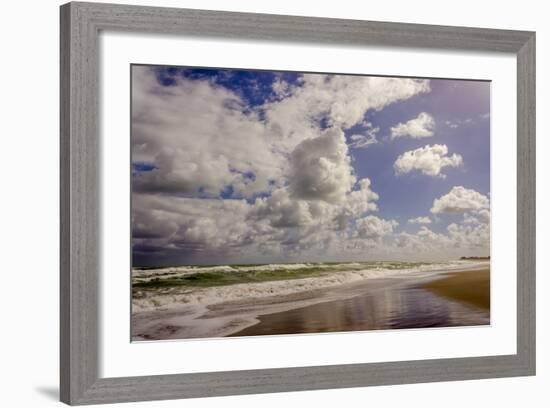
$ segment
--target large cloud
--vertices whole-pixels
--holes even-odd
[[[300,84],[293,89],[285,99],[273,101],[265,106],[268,125],[274,135],[280,138],[281,146],[294,146],[301,140],[314,136],[317,122],[324,118],[328,126],[346,129],[363,122],[365,114],[368,110],[379,110],[390,104],[430,90],[429,81],[423,80],[400,78],[372,77],[337,75],[304,75]],[[277,91],[282,87],[277,82]]]
[[[456,154],[448,156],[448,149],[446,145],[434,144],[436,145],[429,145],[401,154],[396,160],[394,164],[395,173],[399,175],[415,171],[419,171],[423,174],[434,177],[438,177],[445,178],[445,175],[440,172],[446,167],[460,167],[463,163],[462,155]]]
[[[341,130],[330,129],[316,138],[303,140],[291,153],[290,192],[295,199],[320,200],[331,202],[341,202],[352,188],[356,181],[353,171],[344,134]]]
[[[259,245],[267,237],[262,234],[254,234],[255,230],[262,227],[259,223],[248,224],[244,221],[248,210],[248,204],[242,200],[226,200],[204,199],[198,204],[196,199],[161,195],[134,193],[133,198],[133,210],[132,214],[134,230],[133,248],[137,260],[146,259],[153,254],[159,257],[175,257],[183,261],[193,262],[197,256],[201,257],[206,256],[215,249],[217,256],[231,255],[236,256],[240,253],[244,243],[252,241],[252,235]]]
[[[274,191],[270,196],[256,199],[247,216],[249,220],[255,221],[260,220],[267,221],[272,228],[284,228],[307,227],[315,226],[329,230],[345,230],[352,219],[359,217],[370,211],[376,211],[378,195],[370,189],[370,180],[362,179],[356,185],[355,189],[341,200],[332,202],[319,199],[311,200],[297,199],[291,195],[288,188],[280,188]]]
[[[425,112],[421,112],[416,118],[410,120],[405,123],[400,123],[391,128],[391,139],[408,136],[416,139],[430,137],[434,135],[435,121],[431,115]]]
[[[194,196],[200,192],[209,196],[217,196],[230,185],[238,194],[249,196],[272,188],[273,180],[281,180],[286,164],[284,157],[276,152],[265,125],[254,112],[246,112],[243,107],[243,101],[235,94],[224,88],[203,80],[190,80],[178,79],[175,86],[165,87],[159,84],[153,70],[148,67],[133,67],[133,103],[132,107],[133,161],[154,164],[154,171],[141,173],[133,179],[135,191],[156,192]]]
[[[471,211],[476,211],[488,210],[489,206],[489,198],[486,196],[474,190],[466,188],[462,186],[454,186],[450,192],[434,200],[433,205],[430,211],[435,214],[448,213],[465,213]],[[485,215],[488,220],[488,212]]]

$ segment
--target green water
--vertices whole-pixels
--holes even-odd
[[[352,262],[348,263],[310,263],[298,268],[292,266],[297,264],[276,264],[273,269],[264,269],[270,264],[248,265],[227,265],[231,270],[215,271],[213,266],[189,266],[193,272],[186,271],[181,273],[162,269],[157,273],[153,273],[149,276],[134,277],[132,287],[138,289],[150,289],[180,287],[204,287],[223,286],[237,284],[296,279],[319,276],[341,272],[370,269],[382,269],[389,270],[412,269],[431,264],[424,262]]]

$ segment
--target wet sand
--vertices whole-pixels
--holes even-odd
[[[456,273],[448,273],[441,279],[428,282],[421,286],[441,296],[459,301],[468,303],[484,309],[489,310],[490,306],[490,272],[488,268],[487,270],[472,271]]]
[[[489,269],[480,270],[446,273],[437,278],[422,282],[407,279],[396,285],[379,285],[373,290],[366,289],[363,293],[349,298],[319,303],[276,313],[266,314],[258,316],[258,323],[230,335],[233,336],[246,336],[309,333],[338,332],[366,330],[464,326],[490,325],[489,300]]]

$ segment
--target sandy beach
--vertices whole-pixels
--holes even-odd
[[[431,291],[437,294],[460,302],[464,302],[483,309],[489,310],[490,306],[490,273],[489,269],[483,269],[472,271],[465,271],[458,273],[450,273],[443,275],[443,279],[434,280],[424,284],[422,287]]]
[[[464,326],[489,325],[489,270],[475,270],[445,274],[420,285],[410,280],[405,280],[396,285],[392,285],[385,282],[377,282],[378,288],[367,288],[363,294],[348,299],[325,302],[288,311],[260,316],[259,323],[231,335],[244,336],[307,333],[334,332],[369,330]]]
[[[134,341],[212,337],[313,333],[369,330],[486,325],[490,323],[489,264],[466,263],[451,268],[361,279],[335,284],[326,277],[301,279],[257,284],[233,285],[190,291],[187,297],[176,297],[174,289],[164,288],[153,301],[160,306],[147,310],[134,308],[132,319],[132,337]],[[324,285],[315,286],[307,279],[325,279]],[[270,295],[263,292],[267,287],[274,292]],[[163,303],[167,298],[172,299],[172,303]],[[248,295],[239,291],[249,290]],[[214,301],[207,296],[219,298]]]

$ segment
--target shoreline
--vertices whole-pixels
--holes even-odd
[[[273,313],[264,314],[257,317],[258,323],[228,335],[230,337],[236,337],[266,335],[341,332],[393,329],[475,326],[488,325],[490,321],[489,308],[479,306],[465,297],[444,295],[443,289],[451,290],[457,284],[463,288],[473,283],[483,281],[489,278],[489,269],[477,269],[458,272],[449,272],[441,273],[430,278],[424,278],[422,283],[417,282],[412,279],[408,279],[398,285],[398,290],[415,292],[407,295],[414,298],[423,297],[421,309],[425,309],[426,304],[433,305],[434,311],[423,310],[424,314],[413,316],[417,313],[402,312],[403,316],[394,317],[388,320],[384,317],[369,316],[365,318],[342,322],[337,316],[344,311],[348,314],[353,312],[354,308],[361,304],[374,310],[379,309],[381,305],[376,302],[376,293],[365,293],[346,299],[341,299],[323,302],[299,308]],[[325,321],[319,320],[314,320],[314,324],[304,324],[301,320],[302,315],[311,316],[324,316]],[[447,316],[438,309],[443,305],[450,305],[452,317]],[[382,300],[387,303],[388,296],[384,293]],[[390,292],[393,287],[386,287]],[[373,314],[384,314],[379,311]],[[457,318],[458,314],[464,315]]]
[[[245,297],[234,300],[201,305],[183,305],[179,308],[155,309],[148,311],[140,311],[132,314],[132,340],[138,341],[223,337],[238,335],[242,332],[261,323],[265,316],[282,313],[296,313],[297,310],[325,303],[338,302],[346,302],[350,299],[367,294],[371,296],[380,296],[377,292],[393,292],[398,293],[404,288],[410,288],[436,281],[445,280],[441,276],[466,273],[473,270],[487,269],[487,265],[482,266],[477,263],[472,265],[464,265],[460,268],[450,268],[408,275],[395,276],[386,278],[371,278],[330,287],[310,289],[298,292],[259,298]],[[427,293],[433,293],[428,290],[421,288]]]

